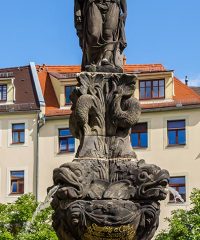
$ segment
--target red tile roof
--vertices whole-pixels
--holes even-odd
[[[36,65],[40,82],[45,101],[46,105],[46,116],[56,116],[69,115],[71,111],[67,109],[60,109],[50,78],[50,74],[56,75],[56,73],[60,73],[60,76],[71,75],[72,77],[74,73],[78,73],[82,70],[80,66],[56,66]],[[191,89],[176,78],[174,78],[174,87],[175,95],[171,102],[143,103],[141,105],[143,110],[161,108],[176,107],[178,103],[179,106],[193,105],[200,104],[200,96]],[[125,65],[124,68],[125,72],[162,72],[167,71],[162,64],[135,64],[133,65]]]

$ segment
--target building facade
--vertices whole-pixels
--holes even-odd
[[[176,78],[173,71],[167,70],[160,64],[148,64],[146,65],[124,65],[124,72],[137,74],[135,97],[140,100],[142,111],[141,117],[139,123],[132,129],[131,138],[132,145],[139,159],[145,159],[147,163],[152,163],[169,170],[171,176],[170,183],[171,188],[175,189],[180,194],[179,199],[174,198],[173,194],[169,194],[168,198],[162,203],[161,214],[160,229],[167,227],[164,218],[170,215],[171,210],[189,207],[189,195],[193,188],[200,188],[198,173],[200,157],[198,136],[200,132],[200,95]],[[80,72],[80,66],[57,66],[35,65],[31,62],[30,67],[30,71],[35,88],[37,93],[35,98],[40,106],[40,114],[37,109],[30,113],[9,113],[9,121],[7,111],[0,119],[1,136],[0,146],[4,146],[4,150],[0,148],[2,159],[0,162],[1,174],[2,178],[7,179],[7,188],[2,183],[0,191],[2,197],[0,201],[10,201],[10,198],[8,189],[12,186],[9,176],[14,172],[13,178],[18,178],[19,171],[28,171],[26,184],[24,192],[34,192],[39,201],[43,201],[46,195],[46,189],[53,184],[52,179],[52,173],[54,169],[65,163],[73,160],[79,141],[74,139],[69,130],[69,119],[71,103],[69,96],[76,85],[76,74]],[[24,123],[27,130],[25,134],[28,144],[26,148],[19,145],[19,148],[13,148],[8,145],[12,138],[15,127],[15,121],[18,123]],[[3,96],[5,89],[0,85],[0,97]],[[12,102],[12,98],[9,95],[8,99]],[[15,156],[15,160],[13,165],[13,156]],[[9,94],[14,94],[12,89]],[[18,137],[21,135],[17,131]]]
[[[132,130],[131,139],[132,145],[139,159],[145,159],[148,163],[152,163],[169,170],[171,177],[170,182],[170,186],[180,194],[181,199],[175,199],[173,195],[169,194],[168,198],[162,203],[161,220],[160,229],[167,227],[164,218],[168,216],[172,210],[179,208],[187,208],[189,205],[189,195],[193,188],[200,188],[198,173],[198,169],[200,157],[198,137],[200,130],[200,96],[194,91],[176,78],[173,71],[167,70],[160,64],[152,64],[148,65],[124,65],[125,72],[137,74],[135,97],[139,99],[141,104],[142,110],[140,121]],[[78,144],[77,140],[71,140],[69,129],[70,99],[69,100],[70,93],[76,84],[75,74],[80,72],[80,66],[36,66],[46,105],[45,112],[46,122],[40,131],[40,156],[39,179],[40,184],[39,197],[42,200],[45,196],[47,187],[52,184],[52,170],[67,161],[72,161]],[[48,152],[43,150],[48,148]],[[45,175],[45,181],[42,180]]]
[[[37,151],[37,125],[38,115],[40,111],[34,82],[31,73],[30,65],[25,67],[10,68],[4,69],[0,69],[0,179],[1,177],[0,186],[0,202],[10,202],[14,201],[22,194],[30,192],[36,193],[36,173]]]

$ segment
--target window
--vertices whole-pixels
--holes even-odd
[[[74,152],[75,150],[75,140],[73,136],[71,134],[70,130],[66,128],[64,129],[59,129],[59,151],[60,153],[69,152]]]
[[[24,171],[10,171],[10,194],[23,194],[24,192]]]
[[[75,88],[75,86],[65,86],[65,104],[67,105],[71,104],[70,96],[72,92]]]
[[[12,144],[23,144],[25,141],[25,125],[24,123],[20,123],[18,124],[12,124]]]
[[[140,123],[136,124],[132,129],[131,138],[132,147],[135,148],[147,148],[148,146],[148,138],[147,127],[147,123]]]
[[[169,183],[169,187],[171,188],[170,193],[169,202],[172,203],[178,203],[185,202],[186,200],[186,192],[185,177],[183,176],[179,177],[171,177]],[[181,197],[182,199],[182,200],[180,199]],[[172,190],[174,189],[175,191]]]
[[[168,144],[169,146],[180,145],[185,145],[186,143],[186,137],[185,124],[185,120],[178,120],[174,121],[169,121],[167,122],[168,136]]]
[[[7,85],[0,85],[0,101],[7,101]]]
[[[165,80],[147,80],[143,81],[140,81],[140,98],[141,100],[150,99],[160,99],[165,97]]]

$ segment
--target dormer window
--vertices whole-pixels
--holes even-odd
[[[75,87],[76,86],[65,86],[65,103],[66,105],[70,105],[71,103],[70,96]]]
[[[7,100],[7,85],[3,84],[5,85],[0,85],[0,102],[6,102]]]
[[[140,100],[158,99],[162,99],[165,98],[165,80],[163,79],[159,80],[141,80],[139,85],[140,91]]]

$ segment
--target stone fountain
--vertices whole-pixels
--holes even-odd
[[[159,224],[160,205],[158,201],[166,199],[167,193],[166,188],[168,184],[169,174],[167,170],[162,170],[157,166],[147,163],[143,160],[138,161],[136,155],[131,146],[130,139],[131,128],[138,122],[141,111],[139,102],[134,96],[135,86],[137,75],[123,73],[122,58],[126,42],[124,29],[127,13],[126,0],[75,0],[75,25],[80,41],[80,45],[83,51],[82,72],[77,77],[78,85],[71,95],[72,107],[72,113],[70,117],[70,128],[73,135],[81,141],[73,162],[65,164],[54,170],[53,176],[54,186],[58,185],[59,187],[53,198],[52,206],[55,211],[53,218],[53,226],[60,240],[103,240],[107,239],[126,240],[147,240],[152,239]]]

